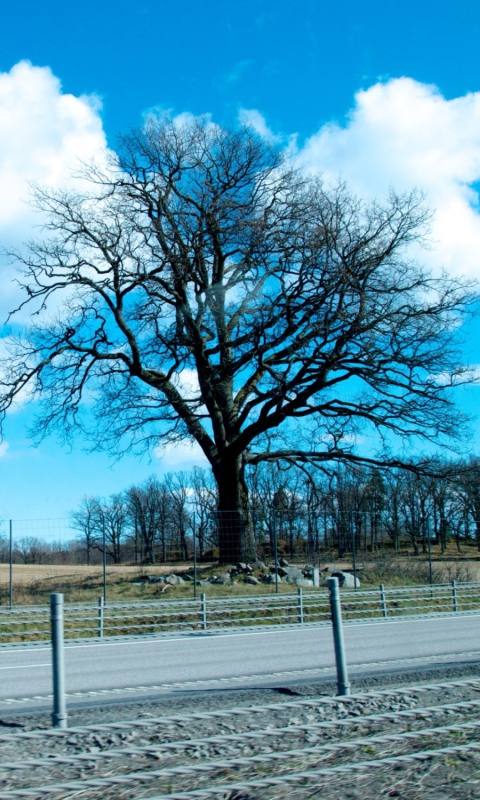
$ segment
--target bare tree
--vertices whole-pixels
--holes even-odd
[[[46,239],[31,243],[29,254],[16,254],[24,273],[25,306],[40,313],[11,343],[1,374],[0,414],[26,389],[44,405],[34,432],[39,438],[59,426],[67,436],[80,427],[98,446],[120,452],[131,447],[146,448],[187,439],[199,442],[217,482],[220,519],[238,515],[235,538],[220,525],[220,560],[227,563],[253,556],[254,543],[248,519],[246,468],[268,460],[295,463],[341,461],[396,465],[403,463],[380,450],[367,458],[353,448],[358,429],[438,441],[458,433],[460,420],[448,388],[465,377],[455,343],[458,315],[463,313],[470,297],[460,282],[428,275],[404,253],[407,247],[422,238],[427,215],[416,193],[366,204],[351,196],[343,184],[327,190],[319,180],[296,171],[280,153],[247,128],[227,130],[203,121],[180,125],[167,119],[150,120],[143,131],[124,137],[118,158],[104,171],[94,166],[84,173],[92,192],[81,194],[37,190],[37,205],[48,218]]]
[[[179,553],[180,557],[184,560],[188,560],[187,530],[191,525],[191,521],[189,496],[190,482],[188,474],[182,471],[177,473],[168,473],[165,478],[165,485],[168,493],[170,510],[170,516],[174,538],[175,551]]]
[[[118,493],[110,496],[109,501],[100,501],[99,509],[100,521],[102,528],[102,537],[104,528],[105,534],[105,546],[106,552],[112,559],[114,564],[120,564],[122,559],[122,544],[124,543],[127,531],[128,519],[128,512],[126,500],[123,493]]]
[[[151,476],[140,486],[133,486],[126,492],[126,499],[129,512],[131,526],[133,527],[136,552],[138,545],[138,539],[140,539],[142,548],[142,556],[145,556],[150,563],[156,563],[155,546],[159,540],[163,545],[165,537],[164,502],[165,488],[155,476]]]
[[[190,478],[190,484],[193,491],[193,513],[192,526],[195,525],[195,534],[200,557],[203,557],[206,550],[213,547],[217,544],[211,535],[212,531],[216,534],[216,527],[213,522],[218,505],[217,496],[216,485],[211,472],[197,466],[192,471]]]
[[[102,537],[101,514],[101,508],[98,498],[84,497],[81,502],[80,507],[71,513],[72,523],[72,527],[78,531],[85,545],[87,565],[90,565],[90,560],[92,548],[100,546],[97,544]]]
[[[37,537],[33,536],[24,536],[15,542],[15,548],[14,553],[20,557],[24,564],[40,564],[45,556],[51,553],[52,549],[49,544]]]

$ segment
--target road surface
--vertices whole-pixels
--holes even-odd
[[[65,643],[67,696],[70,703],[133,699],[180,691],[226,687],[287,686],[302,681],[335,676],[332,632],[329,626],[304,625],[300,627],[184,635],[171,634],[156,638],[132,638]],[[344,625],[347,657],[352,677],[356,674],[438,664],[480,661],[480,615],[459,615],[441,617],[378,621]],[[0,710],[21,706],[25,709],[49,707],[52,688],[50,644],[13,645],[0,649]]]

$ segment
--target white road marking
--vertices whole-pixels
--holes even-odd
[[[49,663],[37,664],[16,665],[8,666],[4,666],[0,667],[0,670],[11,670],[26,669],[42,667],[51,667],[51,662],[47,662]]]
[[[188,635],[167,637],[161,636],[157,638],[137,638],[124,641],[99,642],[96,638],[85,644],[70,643],[65,640],[65,650],[109,647],[156,644],[183,641],[191,642],[193,640],[209,642],[212,637],[221,637],[236,638],[248,636],[264,636],[272,634],[306,633],[316,629],[320,630],[329,628],[327,624],[308,623],[302,626],[284,628],[280,626],[266,630],[254,630],[230,632],[223,630]],[[345,629],[368,627],[380,625],[408,624],[414,622],[440,622],[445,623],[445,619],[449,619],[454,616],[450,614],[436,617],[419,617],[376,619],[368,622],[344,621]],[[13,646],[9,650],[1,648],[0,653],[39,652],[50,649],[50,643],[44,647],[32,647],[26,648]],[[456,622],[461,618],[480,617],[480,614],[466,612],[455,617]]]
[[[198,679],[196,680],[145,686],[130,687],[110,689],[103,689],[66,693],[66,698],[95,697],[116,694],[139,693],[162,691],[171,691],[177,689],[188,689],[194,687],[234,683],[290,677],[297,675],[302,676],[319,674],[328,672],[335,673],[335,665],[324,667],[240,676],[234,676],[227,678]],[[409,658],[353,664],[349,665],[349,670],[356,670],[375,667],[412,664],[420,662],[428,662],[434,665],[436,660],[442,660],[444,656],[422,656]],[[53,694],[18,698],[11,698],[0,700],[0,705],[6,705],[31,702],[35,700],[43,701],[52,700]],[[459,659],[471,656],[480,656],[480,651],[471,651],[465,653],[454,655],[453,658]]]

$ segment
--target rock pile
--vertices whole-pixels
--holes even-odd
[[[329,577],[338,577],[340,587],[351,588],[360,588],[360,580],[354,576],[351,572],[331,567],[327,567],[322,571],[321,582],[319,569],[311,565],[306,565],[305,567],[291,566],[286,559],[282,558],[278,560],[277,574],[275,574],[275,565],[269,566],[259,559],[249,563],[241,562],[234,566],[226,567],[224,572],[212,575],[208,578],[197,579],[197,585],[204,586],[213,584],[220,585],[228,585],[241,581],[249,585],[284,583],[288,583],[303,588],[319,587]],[[193,567],[179,574],[175,573],[160,576],[154,575],[143,575],[135,581],[152,584],[163,584],[169,586],[178,586],[194,580]]]

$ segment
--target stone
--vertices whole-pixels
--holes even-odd
[[[282,558],[279,561],[279,565],[282,567],[287,567],[289,566],[289,562],[286,559]]]
[[[294,581],[298,588],[299,587],[306,588],[313,587],[314,585],[313,581],[309,579],[303,578],[298,578]]]
[[[282,577],[287,577],[288,573],[286,569],[284,567],[280,566],[279,567],[277,571],[279,576],[280,575]],[[273,568],[273,572],[275,572],[275,568]]]
[[[247,564],[245,563],[240,563],[236,566],[239,571],[244,572],[247,570]]]
[[[170,585],[181,585],[185,584],[185,580],[181,577],[174,574],[169,574],[171,575],[166,576],[164,580],[164,583]]]
[[[300,568],[291,566],[293,567],[280,568],[278,571],[280,575],[285,574],[285,577],[288,577],[289,580],[293,581],[304,578],[303,572]]]
[[[251,575],[246,575],[245,579],[245,583],[252,585],[260,585],[260,582],[255,576]]]
[[[266,575],[262,577],[262,579],[264,583],[269,584],[275,584],[276,582],[275,577],[275,573],[271,573]],[[282,579],[279,574],[278,577],[278,584],[282,583]]]
[[[254,569],[259,569],[257,570],[265,571],[267,568],[265,563],[259,560],[252,561],[250,566]]]
[[[331,573],[331,577],[337,577],[339,581],[339,586],[346,588],[360,588],[360,580],[354,577],[352,573],[340,571],[336,571]]]
[[[216,584],[220,584],[224,585],[231,582],[231,577],[230,573],[226,572],[216,578],[215,582]]]

